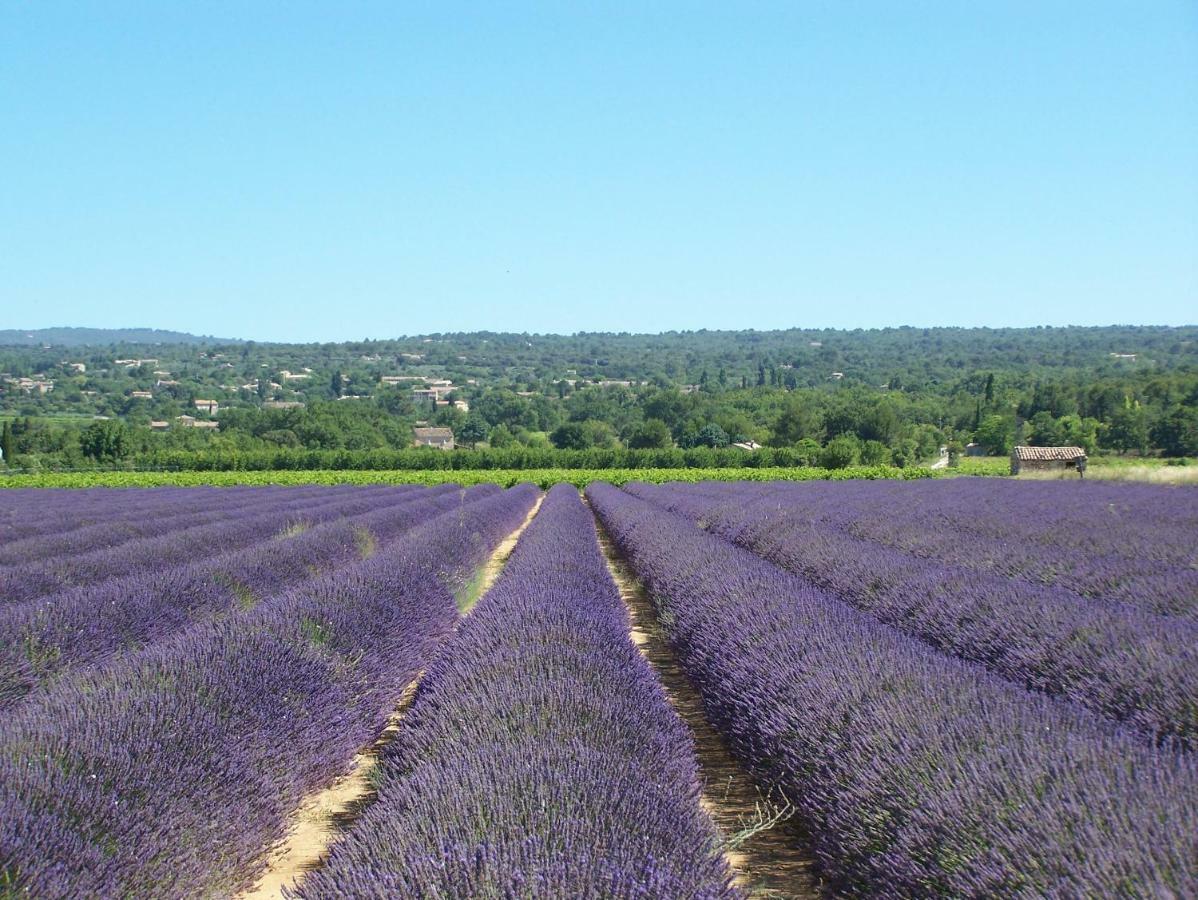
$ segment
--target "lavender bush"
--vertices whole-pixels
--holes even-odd
[[[191,624],[240,608],[247,608],[323,572],[333,571],[362,557],[367,544],[378,548],[430,517],[499,492],[499,487],[485,486],[464,492],[454,486],[400,492],[393,496],[377,492],[309,513],[311,519],[330,517],[342,510],[352,513],[294,534],[287,533],[241,550],[159,572],[140,573],[88,587],[74,588],[42,599],[0,607],[0,711],[71,671],[102,663],[163,638]],[[374,509],[353,514],[364,502]]]
[[[358,495],[328,495],[314,503],[310,497],[293,498],[278,492],[249,510],[226,510],[197,528],[181,527],[143,538],[77,553],[69,552],[26,565],[16,565],[0,568],[0,597],[11,603],[36,599],[76,586],[87,585],[94,586],[103,581],[143,571],[157,570],[240,548],[251,542],[270,538],[279,530],[337,517],[353,510],[366,511],[388,494],[372,487]]]
[[[708,715],[765,786],[778,788],[802,810],[829,887],[845,895],[898,897],[1191,896],[1198,892],[1198,765],[1190,754],[1152,747],[1068,702],[1027,692],[973,664],[946,656],[680,517],[610,486],[594,484],[587,491],[593,506],[654,597],[682,664],[703,696]]]
[[[1198,619],[1198,491],[1144,484],[1011,482],[988,479],[952,479],[919,483],[850,482],[836,485],[744,485],[742,491],[714,484],[690,486],[687,491],[727,503],[754,497],[762,504],[786,504],[807,522],[931,560],[1040,585],[1053,585],[1099,602],[1114,601],[1159,614]]]
[[[1192,749],[1198,736],[1198,622],[1160,616],[1117,601],[1099,601],[1056,586],[1011,579],[915,555],[854,536],[843,528],[825,527],[817,512],[805,503],[806,491],[757,489],[741,493],[674,485],[663,488],[638,484],[629,491],[700,520],[711,530],[821,587],[845,601],[947,653],[979,663],[1022,687],[1066,697],[1133,729],[1152,742],[1174,740]],[[861,508],[861,516],[886,517],[890,508],[881,503],[873,512]],[[847,492],[844,508],[853,510],[852,491]],[[1166,497],[1185,493],[1166,489]]]
[[[593,520],[571,487],[559,486],[551,491],[499,579],[430,666],[396,743],[386,752],[378,779],[379,800],[335,847],[327,865],[302,882],[302,897],[486,897],[687,898],[736,896],[718,850],[716,831],[698,806],[699,781],[689,733],[668,703],[651,670],[628,639],[629,620],[598,549]]]
[[[137,495],[155,491],[130,491],[113,501],[99,521],[79,524],[83,511],[92,505],[83,496],[74,504],[60,503],[54,531],[36,534],[0,544],[0,573],[9,566],[30,564],[56,557],[68,557],[178,530],[195,528],[216,521],[226,521],[266,503],[278,502],[278,495],[267,493],[262,489],[232,489],[228,496],[214,495],[211,491],[198,492],[194,489],[173,490],[147,501]],[[325,488],[318,491],[308,490],[288,497],[286,501],[301,506],[350,496],[349,492]]]
[[[5,718],[0,735],[0,884],[12,895],[44,898],[224,896],[252,883],[268,844],[281,835],[287,815],[305,793],[328,783],[379,730],[390,706],[456,620],[453,592],[504,535],[522,521],[537,491],[523,485],[438,517],[358,564],[316,579],[284,596],[210,624],[193,627],[118,664],[63,681]]]

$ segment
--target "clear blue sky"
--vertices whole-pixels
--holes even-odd
[[[542,3],[57,2],[0,0],[0,327],[149,326],[262,339],[327,340],[476,329],[548,331],[820,326],[1198,322],[1198,2],[1002,2]]]

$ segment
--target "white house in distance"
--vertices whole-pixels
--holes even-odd
[[[180,427],[209,428],[211,429],[219,427],[219,423],[214,421],[204,421],[188,415],[182,415],[175,418]]]
[[[195,407],[198,411],[204,412],[210,415],[215,414],[219,409],[219,404],[217,400],[197,399],[193,402]]]
[[[414,446],[420,447],[424,446],[433,447],[444,450],[454,450],[454,436],[452,430],[446,427],[415,427],[414,432]]]

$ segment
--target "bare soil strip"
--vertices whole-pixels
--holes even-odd
[[[630,638],[657,673],[670,701],[692,733],[703,783],[701,804],[718,827],[725,842],[725,855],[737,885],[753,898],[812,898],[820,896],[805,835],[788,816],[789,811],[763,798],[757,786],[732,755],[721,736],[707,720],[700,695],[677,662],[646,591],[622,559],[600,522],[596,520],[600,544],[611,573],[631,616]]]
[[[281,897],[284,887],[294,888],[306,873],[323,865],[336,838],[353,823],[376,798],[371,779],[382,750],[397,737],[404,715],[411,705],[424,672],[420,672],[405,688],[379,737],[356,755],[348,772],[334,781],[330,786],[307,796],[293,813],[284,839],[269,851],[267,866],[255,887],[238,895],[239,900],[262,900]],[[459,606],[464,615],[495,582],[511,554],[520,536],[536,514],[544,497],[542,492],[522,524],[499,544],[470,586],[465,604]]]
[[[543,491],[537,498],[523,523],[500,543],[491,556],[481,569],[478,577],[474,579],[458,599],[459,611],[463,614],[467,614],[475,604],[493,585],[501,573],[516,545],[519,538],[538,512],[545,496]]]

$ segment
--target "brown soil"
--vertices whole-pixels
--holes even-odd
[[[473,580],[459,600],[459,609],[463,614],[467,613],[474,605],[493,585],[501,573],[516,545],[517,541],[536,515],[544,499],[545,494],[541,492],[522,524],[500,543],[480,571],[480,575]]]
[[[357,817],[373,794],[370,778],[377,765],[380,752],[398,733],[401,718],[410,706],[423,673],[420,673],[405,689],[381,734],[372,745],[355,756],[348,772],[334,781],[329,787],[309,795],[293,813],[286,837],[270,851],[266,870],[254,888],[241,894],[241,900],[256,900],[281,897],[283,887],[294,887],[305,873],[322,865],[333,843],[347,821]]]
[[[398,734],[402,719],[413,701],[423,671],[403,691],[384,729],[373,744],[356,755],[347,773],[337,779],[328,788],[309,794],[292,814],[286,836],[269,853],[265,870],[254,888],[239,895],[239,900],[261,900],[281,897],[284,886],[294,888],[306,872],[318,868],[324,863],[336,838],[356,820],[376,797],[370,782],[381,752]],[[464,613],[490,588],[501,572],[518,539],[538,511],[543,498],[542,493],[520,526],[501,542],[480,571],[481,577],[474,579]]]
[[[703,783],[701,804],[717,826],[726,843],[725,857],[739,887],[754,898],[811,898],[820,896],[805,835],[790,817],[769,824],[780,813],[786,817],[790,812],[763,798],[757,786],[732,755],[721,736],[707,720],[700,695],[678,663],[668,643],[647,593],[625,563],[601,525],[597,520],[600,544],[613,578],[631,616],[630,638],[657,673],[670,701],[692,733]]]

